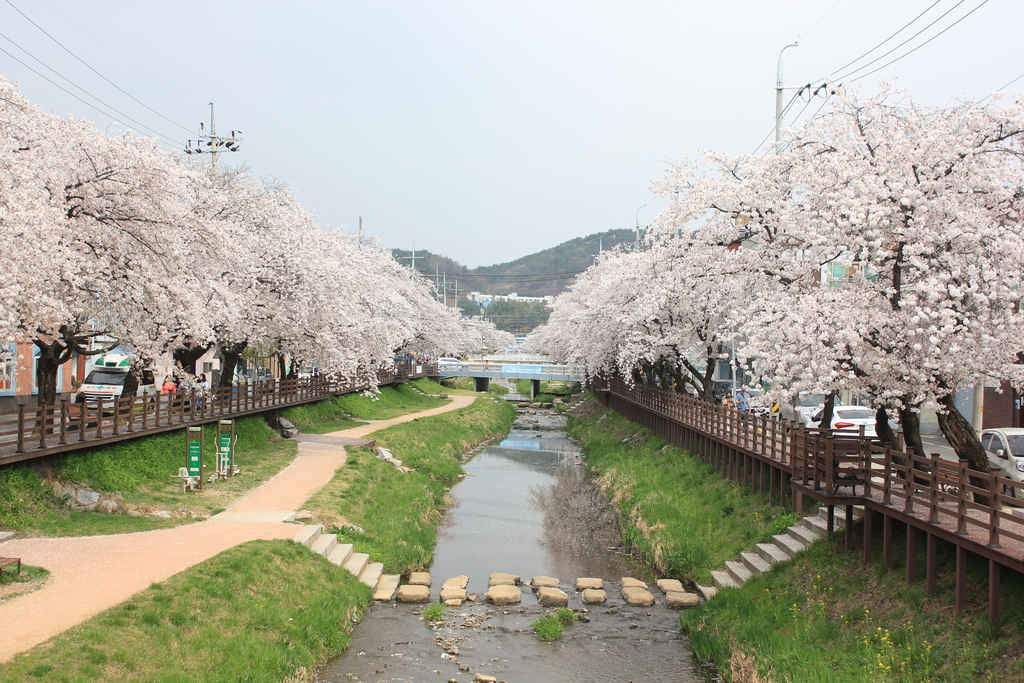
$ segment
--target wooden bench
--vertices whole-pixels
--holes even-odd
[[[16,564],[17,566],[17,574],[20,575],[21,562],[20,558],[14,558],[0,557],[0,573],[4,567]]]

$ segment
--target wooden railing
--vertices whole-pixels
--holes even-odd
[[[898,513],[902,519],[914,518],[937,531],[945,529],[971,546],[992,550],[1018,571],[1024,571],[1024,518],[1014,512],[1024,504],[1024,485],[998,473],[969,470],[967,461],[953,461],[885,446],[860,434],[840,433],[825,429],[811,429],[792,421],[766,415],[740,411],[687,396],[642,385],[630,385],[620,378],[596,380],[591,387],[599,397],[613,396],[643,410],[650,418],[641,415],[641,423],[662,420],[663,424],[645,424],[658,433],[667,433],[676,427],[744,457],[768,463],[787,474],[795,492],[794,507],[805,494],[826,504],[865,504],[887,513]]]
[[[68,401],[36,407],[20,406],[17,410],[0,412],[0,464],[92,446],[150,433],[158,433],[186,425],[258,413],[277,408],[321,400],[330,396],[367,390],[368,384],[350,377],[319,376],[301,379],[272,380],[214,388],[208,393],[191,390],[166,394],[154,393],[122,398],[72,403]],[[377,384],[383,385],[437,374],[435,363],[424,363],[415,365],[401,365],[378,371]]]

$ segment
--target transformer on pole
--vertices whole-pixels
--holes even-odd
[[[210,106],[211,117],[209,134],[206,134],[204,123],[200,122],[199,140],[188,140],[184,152],[188,154],[211,154],[212,166],[215,174],[217,170],[217,161],[220,153],[227,152],[237,152],[243,139],[241,131],[232,130],[230,136],[220,136],[216,134],[214,114],[214,105],[211,101]]]

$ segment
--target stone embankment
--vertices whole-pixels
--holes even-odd
[[[726,587],[739,587],[752,577],[761,575],[769,570],[775,563],[788,560],[817,540],[827,534],[827,508],[821,507],[817,514],[804,517],[799,523],[788,528],[785,533],[773,536],[771,543],[759,543],[753,550],[741,553],[736,559],[726,562],[724,568],[712,572],[714,586],[697,586],[698,592],[706,599],[713,597],[719,589]],[[836,507],[834,518],[834,531],[845,528],[845,514],[840,514],[846,508]],[[854,509],[854,519],[859,520],[863,515],[863,509],[857,505]]]

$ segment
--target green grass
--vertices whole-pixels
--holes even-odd
[[[559,621],[565,626],[570,625],[576,621],[576,614],[572,609],[566,608],[557,608],[554,614]]]
[[[225,481],[206,483],[207,493],[183,493],[180,482],[171,478],[185,462],[185,430],[149,436],[51,458],[52,475],[65,482],[84,485],[96,491],[122,494],[121,502],[145,515],[140,517],[70,509],[54,496],[51,488],[43,482],[34,466],[18,463],[0,468],[0,527],[28,536],[60,536],[126,533],[171,527],[192,521],[224,508],[243,493],[274,475],[295,457],[296,443],[277,439],[259,416],[236,419],[236,463],[243,473]],[[208,426],[205,430],[205,472],[214,471],[214,444],[216,429]],[[189,510],[192,515],[166,519],[149,516],[154,510]]]
[[[987,562],[972,556],[968,564],[968,609],[959,617],[955,612],[955,561],[953,547],[941,542],[937,592],[933,597],[925,595],[923,582],[925,554],[919,553],[918,584],[906,586],[905,571],[898,558],[892,571],[886,574],[881,561],[881,540],[877,541],[872,565],[861,565],[860,551],[844,551],[841,535],[835,535],[811,546],[789,563],[778,565],[768,574],[748,581],[741,589],[724,589],[711,601],[681,616],[681,625],[688,632],[698,658],[715,661],[721,672],[729,672],[732,657],[752,659],[759,672],[776,680],[870,683],[878,681],[941,682],[994,680],[1024,681],[1024,575],[1003,571],[1003,616],[996,627],[987,623]],[[906,540],[900,528],[894,535],[894,546],[901,547]]]
[[[254,681],[308,680],[314,668],[345,649],[351,629],[361,616],[370,598],[370,589],[337,566],[289,541],[255,541],[229,550],[143,592],[0,666],[0,681],[91,681],[95,680],[196,681]]]
[[[366,424],[352,418],[341,404],[341,397],[333,396],[322,401],[287,408],[280,411],[281,416],[290,421],[302,432],[316,434],[324,434]]]
[[[440,602],[435,602],[424,608],[422,615],[424,620],[429,623],[430,622],[440,621],[444,619],[445,611],[445,605]]]
[[[515,419],[515,409],[503,402],[481,397],[466,408],[393,426],[374,434],[375,440],[416,471],[403,473],[377,458],[367,449],[349,449],[347,462],[326,486],[306,503],[306,507],[344,540],[383,564],[389,573],[403,573],[427,567],[431,559],[438,526],[442,518],[448,490],[462,472],[460,464],[462,455],[484,440],[506,433]],[[354,531],[345,525],[359,526],[365,533]]]
[[[531,626],[538,640],[544,642],[551,642],[560,638],[564,631],[564,624],[556,614],[548,614],[532,622]]]
[[[356,419],[373,420],[380,420],[394,418],[408,413],[441,406],[449,402],[445,399],[425,395],[412,387],[428,386],[422,379],[408,384],[400,384],[393,387],[382,387],[379,394],[367,395],[360,393],[343,395],[337,398],[337,402],[343,411]]]
[[[0,604],[20,595],[41,588],[49,576],[50,572],[43,568],[22,564],[18,574],[15,566],[9,566],[0,571]]]
[[[664,576],[706,584],[711,582],[710,572],[744,551],[780,532],[799,519],[794,513],[769,503],[766,496],[752,494],[750,489],[720,477],[710,465],[613,412],[601,409],[590,399],[589,416],[569,417],[569,433],[581,444],[588,465],[598,484],[617,507],[622,521],[624,542]]]

